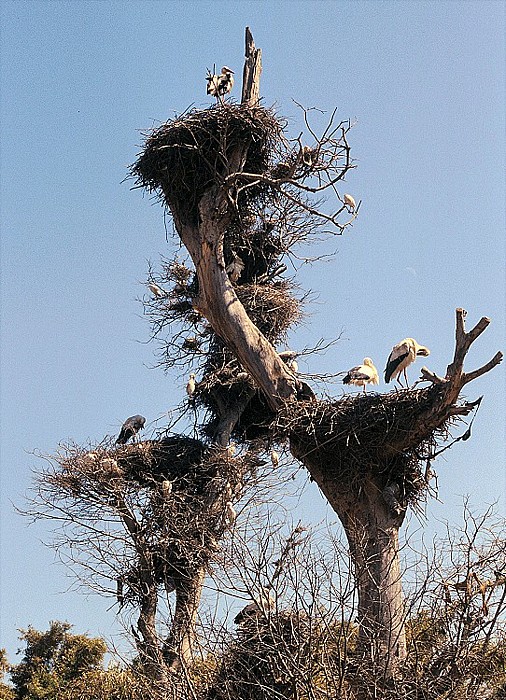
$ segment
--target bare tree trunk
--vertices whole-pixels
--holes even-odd
[[[260,77],[262,69],[262,63],[261,58],[262,56],[261,49],[256,49],[250,29],[246,26],[245,35],[245,55],[246,59],[243,72],[242,103],[251,106],[258,104],[260,98],[259,89]]]
[[[209,320],[216,334],[224,340],[263,391],[270,406],[275,410],[281,407],[283,401],[296,395],[296,385],[294,377],[290,372],[271,344],[252,322],[238,298],[225,270],[223,251],[223,236],[229,220],[229,204],[222,191],[213,188],[202,197],[200,205],[200,225],[197,227],[186,225],[174,214],[174,218],[179,235],[190,254],[196,268],[199,284],[199,296],[196,304],[200,312]],[[240,161],[242,156],[238,152],[233,160]]]
[[[196,623],[198,608],[200,602],[205,575],[205,569],[202,567],[190,578],[176,588],[176,605],[170,634],[164,645],[163,654],[168,667],[172,670],[176,670],[182,665],[188,666],[192,664],[196,637]]]
[[[163,659],[161,646],[159,637],[156,630],[157,595],[156,584],[152,580],[149,584],[143,576],[142,584],[142,588],[147,587],[147,591],[141,593],[140,613],[138,618],[137,627],[142,637],[136,637],[137,646],[142,664],[147,675],[162,685],[167,682],[167,677],[165,664]]]
[[[404,601],[401,582],[398,535],[400,526],[399,517],[393,518],[379,490],[370,481],[361,500],[354,499],[352,507],[339,508],[337,512],[343,524],[350,546],[358,592],[359,647],[369,657],[375,669],[385,674],[387,678],[395,675],[399,664],[406,656]],[[333,507],[338,506],[334,500]]]

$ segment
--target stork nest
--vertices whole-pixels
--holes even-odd
[[[143,151],[136,162],[131,167],[131,173],[136,180],[136,184],[158,194],[172,210],[176,210],[189,224],[198,222],[198,206],[203,194],[213,186],[222,184],[223,180],[229,173],[229,160],[239,147],[245,152],[244,171],[262,174],[268,171],[273,148],[282,136],[282,126],[272,111],[263,107],[229,104],[203,110],[193,110],[151,131],[147,136]],[[267,189],[264,185],[258,184],[244,191],[244,202],[254,200]]]
[[[241,628],[238,641],[231,645],[222,659],[213,683],[205,695],[205,700],[271,700],[275,698],[302,697],[322,650],[322,645],[317,642],[318,631],[315,624],[308,616],[301,612],[280,611],[265,617],[255,617]]]
[[[286,331],[301,319],[301,310],[300,301],[292,296],[290,292],[293,286],[290,282],[284,280],[268,285],[248,284],[240,285],[235,288],[236,294],[246,310],[250,318],[260,331],[274,344],[285,338]]]
[[[86,511],[95,523],[106,513],[114,512],[120,517],[128,511],[140,514],[139,526],[150,549],[143,554],[149,558],[156,583],[172,589],[186,582],[197,568],[207,565],[213,555],[219,548],[218,541],[233,524],[228,518],[229,504],[237,502],[241,497],[248,481],[253,478],[263,463],[253,451],[239,457],[232,457],[227,449],[206,446],[199,441],[182,435],[172,435],[161,440],[128,444],[112,450],[104,445],[89,451],[68,448],[66,456],[58,459],[61,468],[43,476],[52,489],[54,501],[69,500],[75,503],[81,518]],[[123,603],[138,601],[142,594],[143,569],[136,556],[123,563],[124,570],[119,579],[123,588]]]
[[[289,438],[294,454],[311,470],[311,466],[335,484],[343,484],[343,489],[359,492],[364,480],[372,475],[381,489],[392,483],[399,485],[400,497],[405,505],[419,501],[427,486],[427,479],[422,467],[432,456],[436,439],[445,440],[448,436],[451,419],[427,440],[409,449],[403,450],[392,456],[391,448],[419,425],[419,417],[433,406],[442,388],[435,385],[418,390],[403,390],[398,392],[350,395],[336,401],[308,401],[289,404],[277,417],[272,431],[278,439]]]

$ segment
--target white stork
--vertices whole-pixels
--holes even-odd
[[[222,97],[227,94],[230,93],[234,84],[234,71],[227,66],[223,66],[219,75],[214,75],[209,72],[206,78],[207,82],[207,94],[209,94],[221,101]]]
[[[186,386],[186,392],[188,396],[190,399],[194,396],[196,388],[196,383],[195,379],[196,375],[192,372],[189,376],[189,379]]]
[[[279,465],[279,455],[277,451],[275,450],[271,450],[270,457],[273,468],[276,469]]]
[[[420,344],[412,338],[405,338],[394,346],[389,356],[385,370],[385,382],[388,383],[394,378],[403,387],[399,377],[402,371],[407,387],[409,386],[406,372],[407,367],[415,361],[417,356],[429,356],[430,350]]]
[[[152,293],[155,298],[163,298],[167,296],[167,292],[160,287],[156,284],[152,282],[149,282],[147,286]]]
[[[343,384],[350,384],[363,387],[364,393],[366,393],[366,386],[368,383],[378,385],[379,383],[379,374],[371,358],[367,357],[363,361],[364,364],[351,368],[343,379]]]
[[[234,619],[234,624],[240,624],[250,619],[263,615],[267,615],[269,611],[275,610],[275,601],[272,594],[267,587],[263,587],[262,590],[261,595],[251,603],[246,606],[238,613]]]
[[[356,207],[356,203],[354,198],[352,195],[345,193],[343,196],[343,201],[345,205],[351,212],[355,211]]]
[[[230,527],[234,525],[237,515],[236,510],[235,510],[231,501],[227,501],[225,506],[224,519],[225,521]]]

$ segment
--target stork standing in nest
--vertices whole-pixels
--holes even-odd
[[[343,384],[351,384],[357,386],[362,386],[365,394],[366,392],[366,385],[369,383],[375,385],[379,385],[379,374],[371,358],[367,357],[363,361],[364,364],[351,368],[343,379]]]
[[[206,78],[207,82],[207,94],[211,95],[217,99],[217,101],[223,104],[223,97],[227,94],[231,92],[234,84],[234,71],[227,66],[223,66],[219,75],[211,74],[208,70],[208,74]]]
[[[394,378],[402,387],[403,385],[399,378],[402,371],[406,384],[406,388],[409,387],[406,371],[407,367],[415,361],[417,356],[429,356],[430,350],[420,344],[412,338],[406,338],[394,346],[389,356],[385,370],[385,382],[388,383]]]

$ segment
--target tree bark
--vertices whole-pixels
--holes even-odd
[[[260,77],[262,69],[262,54],[261,49],[256,49],[250,29],[246,26],[245,35],[245,55],[246,59],[243,72],[242,103],[249,106],[255,106],[258,104],[260,97],[259,91]]]
[[[164,644],[163,655],[167,665],[172,671],[176,670],[182,665],[187,667],[192,665],[196,635],[196,621],[206,570],[202,567],[196,571],[192,577],[187,579],[176,588],[176,605],[170,634]]]
[[[190,254],[196,269],[199,285],[199,295],[195,305],[211,324],[214,331],[236,355],[238,359],[264,393],[271,408],[277,411],[287,399],[297,396],[296,381],[272,345],[252,322],[238,298],[226,272],[223,254],[223,237],[230,218],[229,204],[223,191],[218,188],[213,188],[203,196],[200,205],[200,222],[198,227],[185,224],[174,215],[175,224],[182,241]],[[233,160],[240,161],[242,156],[238,152]]]

